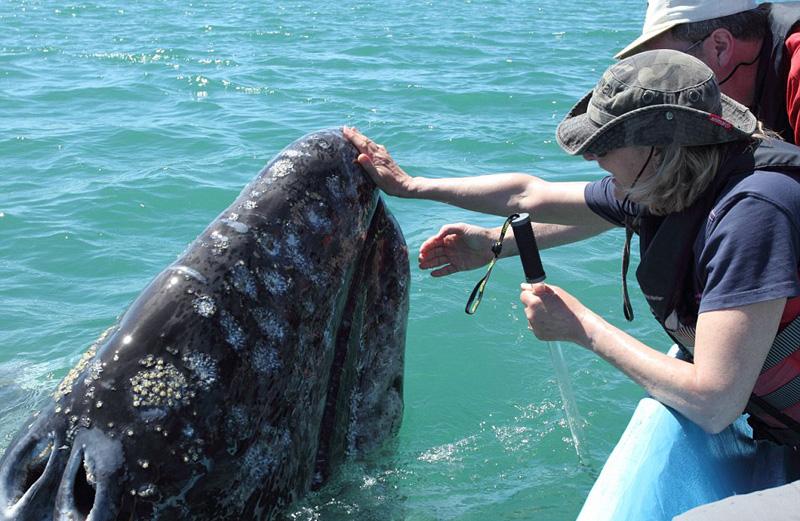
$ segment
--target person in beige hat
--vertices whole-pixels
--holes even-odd
[[[642,50],[661,49],[673,49],[688,53],[700,59],[714,71],[724,93],[749,107],[764,124],[789,142],[800,143],[800,30],[800,2],[757,4],[755,0],[649,0],[641,35],[617,54],[615,58],[624,58]]]
[[[457,179],[410,177],[384,148],[351,127],[342,130],[359,151],[358,162],[384,192],[401,197],[430,199],[500,216],[526,212],[547,225],[534,224],[540,247],[547,248],[619,226],[628,231],[623,263],[624,312],[629,319],[633,318],[624,281],[631,235],[638,234],[642,259],[635,275],[656,319],[695,363],[672,358],[642,343],[593,312],[563,288],[545,284],[523,284],[520,296],[530,328],[540,339],[571,341],[606,359],[646,389],[648,393],[712,433],[724,429],[748,407],[758,436],[800,447],[800,370],[794,360],[800,357],[800,295],[800,148],[762,134],[757,120],[746,107],[721,93],[713,71],[696,58],[674,50],[641,51],[612,65],[557,127],[557,142],[568,153],[594,161],[611,175],[591,183],[554,183],[522,174],[503,174]],[[439,276],[481,267],[493,258],[498,231],[457,224],[447,226],[420,246],[419,266]],[[512,237],[502,243],[502,256],[516,253]]]

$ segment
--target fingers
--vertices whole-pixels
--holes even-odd
[[[541,297],[532,293],[531,291],[522,291],[520,294],[520,301],[526,306],[526,315],[528,311],[527,308],[534,307],[541,305],[543,302]]]
[[[534,295],[539,296],[550,295],[555,293],[552,286],[545,283],[537,283],[533,284],[525,283],[521,283],[520,287],[523,293],[528,292]]]
[[[453,224],[447,224],[441,227],[437,234],[426,240],[421,247],[421,250],[432,245],[444,244],[445,240],[450,237],[463,235],[464,231],[465,225],[461,223],[455,223]]]
[[[459,271],[461,271],[457,267],[451,264],[448,264],[438,269],[431,271],[431,276],[436,277],[441,277],[445,276],[450,275]]]
[[[446,238],[449,236],[458,235],[462,235],[464,225],[460,223],[455,224],[448,224],[443,226],[436,235],[430,237],[426,240],[423,243],[420,247],[420,254],[427,254],[437,248],[443,248],[446,244]]]
[[[385,147],[382,146],[375,143],[366,136],[353,127],[342,127],[342,131],[345,138],[349,140],[362,154],[373,154],[378,151],[385,151]]]
[[[420,269],[426,269],[435,268],[451,262],[449,256],[442,248],[437,248],[428,253],[420,255],[418,259]]]
[[[448,253],[445,246],[445,242],[439,237],[432,237],[425,241],[420,248],[418,259],[420,268],[427,269],[437,267],[450,262]]]
[[[363,153],[359,153],[356,160],[364,170],[366,170],[369,175],[377,176],[377,170],[370,156]]]
[[[360,152],[364,152],[368,149],[368,145],[372,142],[365,136],[356,129],[351,127],[343,127],[342,130],[344,137],[350,141]]]
[[[342,131],[345,138],[352,142],[357,148],[361,149],[366,147],[369,140],[366,136],[362,134],[356,129],[352,127],[348,127],[344,126],[346,127],[342,127]]]
[[[420,247],[420,256],[428,253],[437,247],[441,247],[443,243],[441,238],[437,235],[429,238],[424,241]]]

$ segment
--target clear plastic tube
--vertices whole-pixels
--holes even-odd
[[[577,455],[582,464],[587,465],[588,461],[585,455],[583,443],[583,421],[579,413],[575,396],[561,346],[560,342],[548,342],[548,345],[561,397],[564,412]]]

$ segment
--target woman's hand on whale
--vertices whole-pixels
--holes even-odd
[[[402,197],[411,197],[414,185],[414,178],[403,171],[387,151],[385,147],[374,142],[354,128],[350,127],[342,127],[344,137],[350,141],[359,151],[357,161],[381,190],[390,195]]]
[[[498,234],[493,230],[462,223],[444,225],[438,233],[425,241],[420,247],[419,260],[419,268],[424,269],[433,269],[431,275],[436,277],[449,275],[453,273],[475,269],[485,265],[493,258],[491,248]]]

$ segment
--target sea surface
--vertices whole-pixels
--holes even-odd
[[[579,97],[589,90],[620,48],[638,34],[646,5],[643,0],[595,0],[281,1],[4,1],[0,2],[0,451],[48,396],[92,341],[124,311],[151,279],[177,257],[279,150],[311,130],[354,125],[388,148],[412,175],[455,178],[494,172],[524,171],[554,181],[591,180],[601,175],[594,165],[564,154],[553,139],[556,125]],[[471,288],[484,273],[476,270],[437,280],[415,266],[419,245],[446,223],[460,221],[497,227],[503,220],[436,203],[388,197],[386,202],[404,230],[413,267],[405,378],[405,415],[399,436],[383,450],[349,462],[331,483],[294,505],[287,515],[293,520],[573,520],[643,392],[611,366],[576,345],[562,345],[583,432],[583,458],[579,459],[565,417],[548,346],[529,334],[518,297],[522,271],[517,259],[502,260],[496,267],[480,310],[472,317],[462,311]],[[626,324],[621,311],[620,264],[623,234],[614,231],[585,242],[542,252],[549,282],[565,287],[602,316],[662,351],[671,344],[652,321],[640,293],[633,293],[637,320]]]

